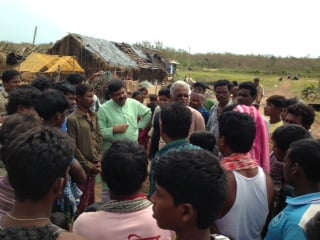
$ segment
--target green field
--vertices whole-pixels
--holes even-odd
[[[195,81],[199,81],[203,82],[212,83],[218,80],[222,79],[226,79],[230,81],[236,81],[239,83],[247,81],[253,81],[253,77],[259,77],[266,91],[271,91],[275,89],[279,84],[279,79],[281,76],[277,75],[259,75],[252,73],[247,73],[215,69],[194,69],[190,71],[186,69],[177,69],[177,74],[175,77],[176,80],[188,78],[192,78]],[[318,88],[319,79],[313,78],[304,78],[303,76],[298,80],[291,80],[292,90],[294,95],[300,98],[301,92],[306,86],[313,84]],[[287,76],[282,76],[282,77],[282,81],[286,80]],[[320,103],[320,93],[318,101]]]

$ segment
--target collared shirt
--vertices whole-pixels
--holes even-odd
[[[268,240],[280,239],[287,240],[296,239],[303,240],[307,240],[305,229],[306,224],[316,213],[320,211],[320,192],[303,195],[296,197],[287,197],[287,206],[276,216],[272,220],[269,225],[267,235],[265,239]]]
[[[128,98],[123,106],[118,105],[117,103],[112,100],[105,102],[99,109],[98,114],[99,124],[101,132],[103,139],[103,147],[104,151],[110,148],[111,144],[116,140],[128,140],[138,142],[139,129],[145,129],[150,122],[151,118],[151,110],[147,107],[134,99]],[[129,125],[129,126],[125,133],[119,134],[113,134],[113,127],[121,124],[125,124]],[[140,119],[138,122],[138,117]]]
[[[98,122],[97,116],[95,112],[89,111],[91,120],[89,120],[86,114],[79,109],[76,109],[73,113],[68,116],[67,120],[68,130],[68,134],[74,139],[76,147],[75,153],[75,157],[80,163],[83,167],[87,173],[90,172],[94,165],[97,161],[101,161],[102,153],[102,140]]]
[[[215,136],[216,140],[218,140],[219,136],[219,128],[218,119],[220,114],[219,111],[219,104],[218,104],[214,106],[213,107],[210,111],[210,115],[207,123],[207,127],[211,133]],[[234,103],[232,102],[231,98],[226,106],[226,107]]]

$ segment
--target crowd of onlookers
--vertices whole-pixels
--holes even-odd
[[[1,159],[8,174],[0,178],[0,239],[71,239],[154,240],[167,239],[188,240],[231,239],[235,240],[280,239],[320,239],[320,142],[312,137],[311,126],[315,119],[315,110],[296,98],[288,99],[280,95],[269,96],[263,106],[264,89],[259,78],[241,83],[219,80],[214,83],[215,100],[206,98],[207,85],[198,81],[191,86],[182,79],[160,89],[157,94],[148,94],[148,88],[142,87],[129,95],[122,80],[113,80],[109,82],[104,99],[98,99],[93,88],[82,74],[71,74],[64,80],[54,82],[46,77],[39,77],[29,85],[21,85],[21,74],[14,70],[6,70],[2,76],[4,90],[0,92],[0,131]],[[102,201],[95,199],[97,177],[103,180]]]

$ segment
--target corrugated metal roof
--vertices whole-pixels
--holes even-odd
[[[86,50],[90,51],[94,54],[98,55],[108,63],[111,65],[122,67],[139,68],[138,64],[128,55],[122,51],[116,46],[114,42],[108,41],[107,40],[90,37],[84,35],[76,34],[71,34],[75,37],[82,43]]]

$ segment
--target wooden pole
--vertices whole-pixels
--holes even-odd
[[[35,41],[37,32],[37,26],[35,26],[34,34],[33,39],[33,47],[35,45]]]

